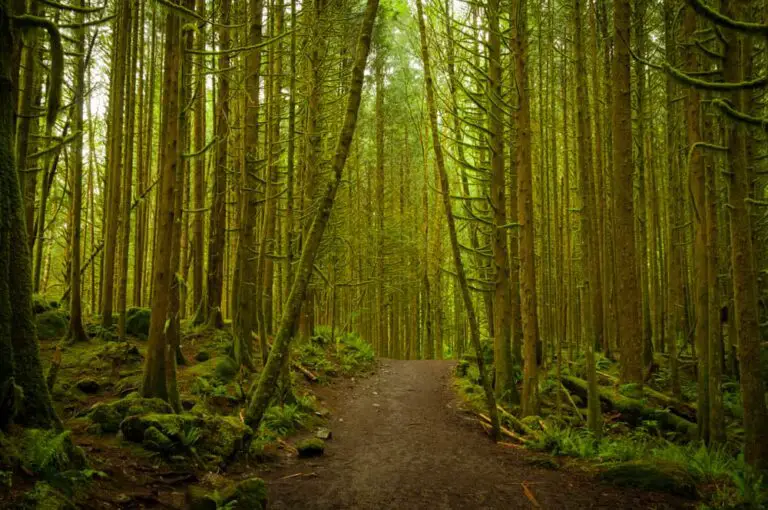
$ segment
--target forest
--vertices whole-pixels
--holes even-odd
[[[681,508],[768,509],[768,90],[768,2],[759,0],[0,0],[0,508],[300,508]]]

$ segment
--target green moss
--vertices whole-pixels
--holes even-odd
[[[223,499],[223,504],[234,510],[265,510],[267,507],[267,490],[265,482],[259,478],[251,478],[239,482]]]
[[[234,359],[227,356],[219,358],[216,364],[215,371],[216,377],[221,381],[226,383],[232,381],[236,375],[238,370],[238,366]]]
[[[599,476],[603,480],[624,487],[633,487],[645,490],[667,492],[693,499],[697,494],[695,481],[689,473],[681,466],[675,463],[659,462],[653,463],[638,461],[617,464],[605,471]]]
[[[125,439],[132,442],[141,443],[146,441],[157,442],[156,432],[149,430],[155,429],[175,444],[177,450],[184,451],[193,445],[200,452],[227,459],[234,455],[251,435],[252,431],[237,418],[228,416],[212,416],[192,414],[150,414],[130,416],[121,422],[120,429]]]
[[[325,447],[325,443],[323,440],[316,438],[311,438],[300,441],[296,446],[299,457],[303,458],[319,456],[323,455]]]
[[[62,337],[65,335],[68,329],[68,317],[66,313],[58,310],[50,310],[36,315],[35,319],[37,327],[38,337],[42,339],[52,339]]]
[[[248,452],[249,457],[254,460],[261,463],[275,461],[278,457],[278,451],[277,446],[273,441],[262,438],[252,440]]]
[[[205,488],[197,486],[188,486],[185,495],[186,508],[190,510],[216,510],[218,506],[216,500]]]
[[[142,445],[147,449],[164,453],[171,452],[174,448],[174,444],[172,440],[156,428],[151,426],[144,431]]]
[[[149,333],[151,310],[148,308],[138,308],[135,307],[127,309],[126,313],[126,330],[127,334],[141,339],[146,339]]]
[[[75,510],[77,507],[67,498],[61,493],[45,482],[37,482],[32,490],[25,495],[24,500],[24,508],[39,510]]]
[[[203,450],[212,454],[220,456],[226,459],[230,458],[238,451],[242,449],[244,444],[253,434],[252,429],[241,422],[239,418],[232,416],[207,416],[204,421],[203,426],[203,432],[199,446]]]
[[[155,398],[151,399],[132,397],[125,398],[108,404],[101,403],[94,406],[88,416],[93,423],[99,425],[99,431],[106,433],[113,433],[119,431],[121,422],[127,417],[150,413],[163,414],[169,414],[174,412],[168,403],[160,399]]]

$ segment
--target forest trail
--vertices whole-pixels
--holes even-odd
[[[468,415],[457,409],[458,402],[450,386],[452,362],[382,360],[375,374],[338,394],[340,399],[333,413],[332,426],[333,438],[327,443],[325,457],[303,460],[265,476],[269,483],[269,508],[274,509],[491,509],[686,508],[686,503],[670,496],[616,488],[600,484],[586,474],[541,468],[532,462],[536,455],[524,450],[494,445]]]

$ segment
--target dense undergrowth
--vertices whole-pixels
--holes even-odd
[[[232,357],[232,338],[228,328],[213,331],[183,323],[182,349],[184,361],[176,373],[184,412],[176,413],[162,400],[141,398],[139,393],[150,310],[135,308],[129,313],[127,342],[119,342],[114,330],[104,330],[95,324],[88,324],[89,342],[68,344],[61,340],[66,332],[68,315],[53,302],[37,297],[34,304],[46,371],[54,359],[61,359],[52,381],[52,397],[64,429],[51,431],[12,427],[4,434],[0,432],[0,508],[19,506],[23,508],[71,508],[92,497],[110,507],[153,503],[189,507],[193,502],[229,508],[241,508],[245,500],[254,509],[265,496],[263,483],[242,481],[243,474],[258,472],[259,465],[302,453],[301,440],[326,424],[329,412],[315,392],[336,377],[353,376],[372,369],[374,358],[372,347],[354,332],[331,334],[330,328],[318,327],[313,338],[293,343],[289,384],[284,380],[276,398],[255,432],[243,420],[248,391],[260,374],[239,370]],[[169,483],[157,473],[186,473],[183,477],[199,481],[180,493],[169,484],[166,495],[156,490],[136,493],[135,486]],[[238,483],[227,479],[228,473],[237,474]],[[181,496],[184,501],[170,501]],[[214,471],[219,477],[207,476]]]
[[[687,424],[691,418],[685,413],[695,413],[696,385],[693,370],[682,370],[682,398],[674,407],[663,401],[670,384],[668,370],[659,367],[649,380],[648,389],[642,396],[633,385],[620,385],[616,380],[618,365],[607,358],[599,356],[597,362],[601,391],[606,395],[601,401],[604,423],[602,436],[598,438],[586,429],[586,395],[571,390],[580,388],[572,383],[586,376],[583,358],[561,366],[560,379],[554,366],[542,373],[539,386],[541,401],[539,415],[517,419],[519,408],[505,395],[500,418],[508,433],[506,439],[521,443],[527,448],[548,455],[540,460],[542,465],[556,469],[567,463],[596,472],[603,479],[614,484],[668,492],[698,500],[700,509],[768,509],[768,486],[765,479],[745,463],[740,448],[743,435],[740,394],[737,381],[726,381],[723,385],[728,441],[723,444],[707,446],[687,434],[684,427],[673,427],[667,419],[673,417]],[[471,358],[460,361],[453,384],[469,410],[481,417],[488,414],[476,367]],[[609,404],[615,400],[632,404],[617,409]]]

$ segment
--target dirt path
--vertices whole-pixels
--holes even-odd
[[[623,490],[601,484],[583,474],[542,468],[531,465],[531,453],[494,445],[468,417],[456,409],[456,401],[450,386],[451,363],[443,361],[407,361],[383,360],[374,376],[357,383],[346,392],[333,412],[333,439],[327,443],[326,456],[317,459],[303,460],[266,476],[270,483],[270,509],[517,509],[538,508],[524,493],[523,481],[540,507],[545,509],[630,508],[686,508],[684,502],[665,495]]]

